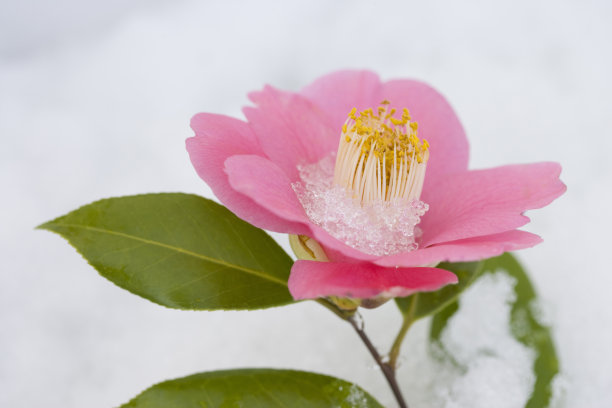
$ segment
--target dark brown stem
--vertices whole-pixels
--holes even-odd
[[[384,362],[376,349],[373,345],[363,329],[358,323],[353,315],[347,319],[347,320],[355,330],[382,371],[397,401],[400,408],[409,408],[403,397],[396,380],[395,369],[389,364]]]

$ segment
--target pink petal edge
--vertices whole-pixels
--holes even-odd
[[[296,195],[291,186],[291,182],[281,169],[273,162],[265,158],[254,155],[235,155],[228,158],[225,162],[225,169],[232,187],[275,215],[285,220],[301,224],[305,227],[310,223]]]
[[[382,101],[381,92],[381,83],[377,74],[371,71],[345,70],[331,73],[318,78],[310,84],[303,88],[300,93],[311,101],[329,116],[332,127],[340,134],[340,130],[346,119],[349,112],[354,108],[360,111],[370,107],[375,108]]]
[[[393,266],[410,267],[436,264],[443,261],[456,262],[472,261],[489,258],[507,252],[532,247],[543,241],[539,236],[525,231],[513,230],[497,234],[490,235],[443,243],[409,252],[383,257],[373,262],[379,265],[389,267]]]
[[[279,217],[257,204],[250,198],[236,191],[230,186],[227,174],[224,171],[224,163],[227,158],[236,154],[245,154],[264,155],[248,124],[237,119],[222,115],[201,113],[194,116],[191,121],[191,126],[196,136],[186,139],[186,147],[193,165],[197,173],[210,187],[219,200],[237,216],[258,227],[273,231],[293,233],[297,231],[308,233],[304,225],[291,222]]]
[[[297,165],[317,162],[337,149],[341,128],[335,129],[331,126],[329,119],[322,110],[307,99],[298,94],[278,90],[267,85],[263,90],[249,94],[250,99],[258,106],[244,108],[243,111],[261,146],[267,157],[282,169],[291,181],[296,181],[298,177]]]
[[[293,265],[288,283],[289,289],[292,295],[296,300],[330,296],[358,298],[370,298],[378,296],[397,297],[407,296],[415,292],[428,291],[435,291],[448,284],[453,284],[458,282],[457,276],[446,270],[435,268],[387,268],[378,266],[371,263],[354,263],[320,262],[299,260]]]
[[[468,170],[469,146],[464,129],[451,105],[442,94],[428,84],[415,80],[401,79],[384,82],[382,89],[382,96],[391,102],[391,106],[400,111],[404,108],[408,109],[414,121],[418,122],[418,136],[428,141],[430,145],[430,153],[424,187],[424,196],[430,187],[447,174]]]
[[[542,163],[511,165],[482,170],[471,171],[449,175],[430,189],[427,195],[423,194],[422,200],[429,204],[429,210],[422,219],[420,226],[423,232],[422,246],[427,247],[437,244],[469,238],[494,234],[514,229],[526,224],[530,219],[523,215],[525,210],[540,208],[550,203],[565,191],[566,187],[559,179],[561,168],[558,163],[542,162]]]

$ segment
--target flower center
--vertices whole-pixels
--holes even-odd
[[[417,238],[421,232],[417,226],[429,205],[419,200],[422,189],[429,152],[427,142],[417,137],[417,122],[411,122],[408,110],[404,109],[399,119],[394,116],[396,110],[388,108],[389,102],[383,101],[375,114],[372,109],[367,109],[359,114],[353,109],[343,127],[337,154],[335,158],[331,154],[316,163],[305,163],[297,166],[300,177],[292,186],[311,222],[321,227],[338,240],[365,253],[381,256],[414,250],[418,247]]]
[[[426,167],[429,156],[428,141],[419,139],[417,135],[418,123],[411,120],[410,112],[404,107],[400,119],[395,117],[396,109],[388,109],[389,102],[384,100],[375,112],[370,108],[358,113],[354,107],[342,128],[334,172],[334,184],[344,187],[361,206],[376,202],[405,201],[418,200],[422,190]]]

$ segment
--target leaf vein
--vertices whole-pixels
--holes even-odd
[[[100,233],[119,236],[124,238],[142,242],[151,245],[160,247],[174,251],[212,263],[230,268],[236,269],[241,271],[270,281],[281,285],[285,287],[288,286],[286,282],[273,276],[269,275],[257,270],[238,265],[232,264],[226,261],[209,257],[205,255],[196,253],[182,248],[171,245],[124,233],[118,231],[114,231],[101,228],[84,225],[63,223],[55,223],[53,225],[71,228],[80,228],[93,231]]]

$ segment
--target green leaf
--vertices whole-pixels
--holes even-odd
[[[431,323],[430,330],[430,340],[440,341],[442,332],[445,329],[448,322],[454,315],[458,311],[459,307],[459,301],[460,300],[456,299],[441,310],[433,316]]]
[[[457,275],[459,282],[454,285],[449,285],[435,292],[420,292],[404,298],[395,298],[396,303],[403,315],[413,321],[427,316],[436,313],[451,303],[468,287],[475,281],[482,269],[482,262],[465,262],[463,263],[440,263],[437,267],[441,269],[449,270]]]
[[[121,408],[236,408],[257,407],[324,408],[333,407],[350,408],[354,407],[369,408],[383,408],[380,404],[358,386],[342,380],[323,375],[299,371],[266,369],[238,369],[201,373],[160,383],[146,390]]]
[[[514,289],[516,299],[512,305],[510,321],[513,336],[520,342],[534,351],[535,357],[533,369],[536,379],[531,396],[525,407],[530,408],[544,408],[549,405],[552,395],[552,382],[559,369],[555,348],[549,328],[539,322],[537,317],[536,302],[537,297],[534,289],[525,271],[513,255],[508,253],[484,261],[483,273],[504,273],[514,278],[516,282]],[[430,340],[439,344],[441,334],[450,319],[457,310],[458,305],[454,304],[444,309],[433,317],[430,333]],[[448,351],[443,352],[448,356]]]
[[[533,367],[536,378],[532,394],[525,408],[541,408],[549,405],[552,394],[552,380],[559,371],[559,366],[554,344],[551,333],[548,327],[539,322],[536,300],[537,296],[532,284],[529,279],[528,275],[513,255],[507,253],[498,257],[490,259],[485,262],[485,271],[490,273],[503,272],[516,279],[515,291],[516,299],[512,306],[511,313],[511,324],[513,336],[520,342],[533,350],[536,356]]]
[[[282,305],[293,302],[286,285],[292,261],[273,239],[261,230],[239,219],[224,207],[210,200],[198,196],[178,193],[165,193],[130,196],[106,199],[90,204],[38,227],[60,234],[69,241],[100,274],[126,290],[162,305],[173,308],[202,310],[263,308]]]

